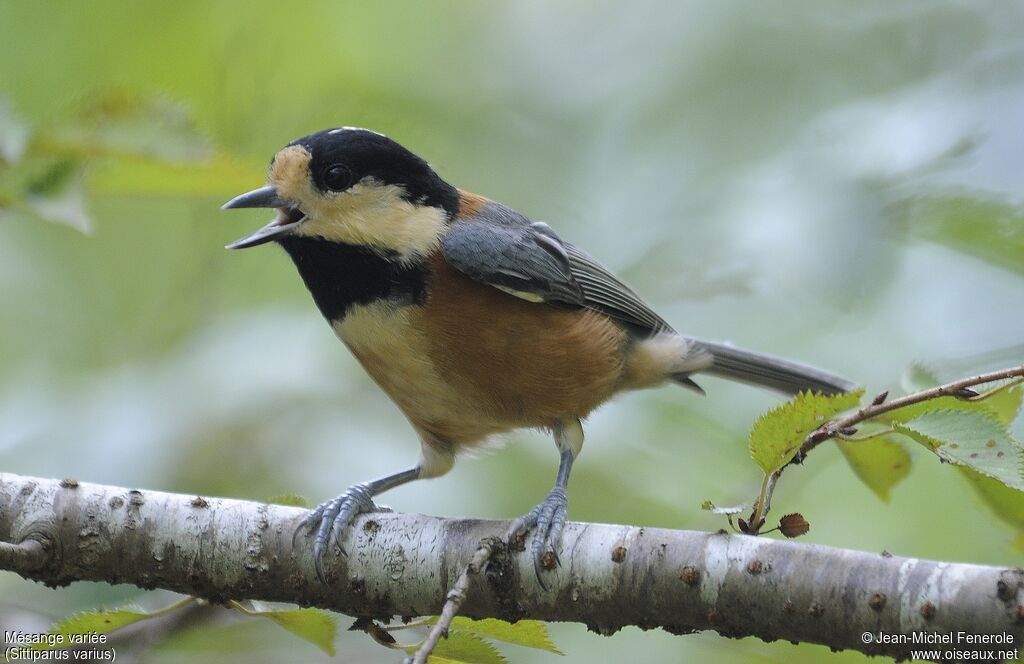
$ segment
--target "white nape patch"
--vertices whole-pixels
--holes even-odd
[[[363,131],[371,133],[382,137],[387,138],[385,135],[379,132],[365,128],[348,126],[342,126],[329,131],[327,135],[334,135],[346,131]]]

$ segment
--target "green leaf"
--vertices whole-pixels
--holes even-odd
[[[428,661],[438,664],[506,664],[507,660],[500,653],[495,646],[479,637],[467,632],[450,631],[448,637],[440,639],[436,645]],[[417,651],[419,644],[404,647],[405,651],[411,655]]]
[[[1024,272],[1024,208],[1018,203],[987,194],[970,192],[962,195],[945,195],[916,198],[903,203],[902,215],[910,234],[919,238],[943,244],[961,252],[972,255],[1012,271]]]
[[[985,504],[1002,520],[1014,528],[1017,534],[1014,544],[1018,550],[1024,551],[1024,492],[1008,487],[1004,484],[967,467],[959,467],[965,477],[977,492]]]
[[[1019,385],[998,392],[978,403],[985,405],[996,417],[1000,422],[1007,426],[1013,423],[1019,414],[1024,400],[1024,389]]]
[[[124,607],[119,609],[86,611],[72,615],[56,623],[47,633],[57,638],[51,639],[45,643],[34,644],[32,650],[42,650],[54,648],[63,648],[78,643],[82,643],[81,638],[93,634],[108,634],[116,630],[136,622],[149,618],[150,614],[137,607]]]
[[[270,504],[300,507],[308,507],[308,502],[306,498],[302,496],[294,494],[280,494],[268,498],[266,502]]]
[[[253,609],[244,611],[247,615],[251,615],[268,618],[294,634],[312,643],[333,657],[336,653],[334,643],[337,631],[337,622],[335,617],[327,612],[317,608],[272,609],[261,602],[252,601]]]
[[[836,440],[837,446],[856,475],[862,481],[884,502],[889,502],[891,489],[909,474],[911,466],[911,457],[905,448],[896,441],[885,436],[861,441],[848,441]]]
[[[1021,472],[1022,450],[1019,444],[1011,438],[1006,426],[990,413],[941,410],[925,413],[905,423],[894,423],[895,430],[922,444],[946,461],[971,468],[989,477],[996,479],[1013,488],[1024,490],[1024,477]]]
[[[792,400],[774,408],[761,416],[755,424],[750,436],[750,451],[753,458],[766,474],[770,474],[787,463],[795,455],[806,436],[837,414],[858,405],[863,389],[852,392],[829,396],[802,392]]]
[[[521,620],[513,623],[491,618],[479,620],[458,616],[452,620],[451,630],[470,633],[477,636],[537,649],[543,650],[557,654],[563,654],[551,640],[545,623],[537,620]],[[431,624],[436,623],[438,617],[433,617],[424,623]]]

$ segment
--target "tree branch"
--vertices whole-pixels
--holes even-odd
[[[835,648],[906,657],[914,644],[862,642],[863,632],[899,635],[922,629],[939,633],[1012,634],[1018,645],[1024,637],[1024,570],[918,560],[785,541],[726,534],[570,522],[564,533],[561,565],[546,578],[547,591],[535,579],[532,557],[511,551],[498,540],[488,540],[494,551],[486,568],[465,578],[463,616],[580,622],[605,635],[626,626],[659,627],[676,634],[711,629],[722,634],[818,643]],[[326,565],[328,585],[317,582],[309,543],[301,537],[293,550],[291,534],[306,511],[299,508],[0,474],[0,539],[27,553],[0,556],[1,566],[55,587],[83,579],[164,588],[216,601],[256,599],[320,606],[352,615],[382,619],[438,614],[448,592],[484,539],[502,537],[508,522],[442,519],[418,515],[386,513],[360,516],[344,543],[349,556],[333,558]]]

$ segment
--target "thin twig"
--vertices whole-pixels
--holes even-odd
[[[824,428],[829,438],[835,436],[840,430],[903,407],[946,396],[956,397],[959,392],[965,388],[1011,378],[1024,376],[1024,365],[970,377],[895,399],[879,405],[870,405],[842,418],[826,424]],[[799,450],[806,455],[810,450],[828,438],[816,437],[811,433]],[[983,394],[967,399],[971,401],[980,401],[1002,390],[1002,386]]]
[[[1008,381],[996,387],[986,391],[980,394],[966,399],[968,401],[976,402],[985,400],[1001,392],[1018,385],[1024,384],[1024,376],[1008,380]]]
[[[859,409],[844,417],[827,422],[807,435],[793,461],[774,471],[763,485],[759,500],[749,526],[748,533],[754,535],[758,534],[767,517],[773,492],[778,479],[785,468],[792,463],[801,463],[808,453],[824,441],[840,436],[841,431],[878,416],[904,407],[946,396],[951,396],[974,402],[983,400],[1015,384],[1019,384],[1024,376],[1024,365],[958,380],[882,403],[873,403]],[[964,389],[1005,379],[1016,379],[984,393],[963,398],[962,393]]]
[[[485,538],[480,543],[471,560],[466,566],[447,595],[445,604],[438,619],[413,657],[405,659],[412,664],[425,664],[442,635],[446,638],[451,624],[466,598],[470,575],[474,575],[480,572],[490,559],[498,542],[495,538]]]

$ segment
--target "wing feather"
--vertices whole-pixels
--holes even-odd
[[[653,332],[672,331],[671,326],[645,303],[635,291],[583,250],[567,243],[565,245],[572,274],[583,289],[587,305],[603,312],[621,321]]]
[[[494,219],[481,216],[475,217],[454,222],[441,240],[441,251],[451,265],[471,278],[532,301],[559,302],[581,306],[585,304],[582,290],[573,277],[567,256],[559,244],[556,250],[551,236],[536,229],[524,218],[518,223],[507,215]]]
[[[475,216],[453,222],[441,240],[442,254],[451,265],[471,278],[532,302],[551,302],[585,307],[599,311],[625,324],[648,333],[672,331],[671,326],[648,306],[631,288],[583,250],[561,240],[546,223],[531,221],[507,207],[490,201]]]

